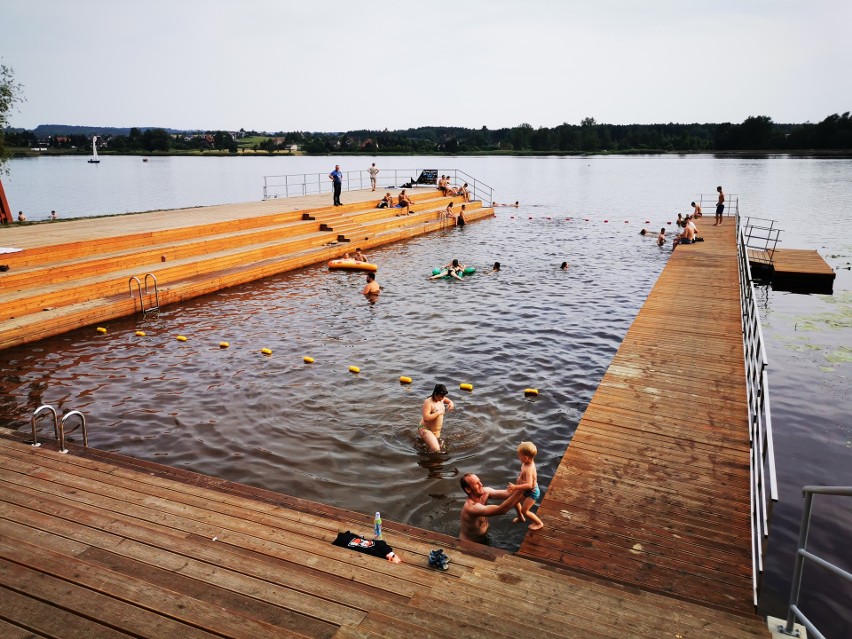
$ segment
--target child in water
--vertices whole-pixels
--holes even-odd
[[[516,484],[508,483],[509,492],[524,491],[524,496],[522,501],[515,505],[518,515],[512,523],[524,522],[528,519],[534,522],[529,526],[529,530],[537,530],[543,528],[543,523],[539,517],[530,510],[541,495],[537,480],[537,473],[534,458],[537,453],[537,447],[531,442],[524,441],[518,446],[517,453],[522,465]]]

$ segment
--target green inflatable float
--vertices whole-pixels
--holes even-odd
[[[463,269],[461,276],[464,277],[474,274],[476,271],[476,267],[469,266]],[[446,272],[446,269],[440,268],[435,268],[431,271],[433,276],[441,274],[442,272]],[[456,278],[451,278],[447,273],[440,279],[454,279]]]

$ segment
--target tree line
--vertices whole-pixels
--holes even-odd
[[[623,125],[599,124],[591,117],[583,119],[579,125],[564,123],[555,127],[534,127],[526,123],[510,128],[421,127],[395,131],[361,130],[334,133],[286,131],[271,133],[241,130],[237,132],[217,131],[178,133],[160,128],[131,129],[128,135],[106,135],[101,142],[104,150],[117,153],[202,151],[211,150],[232,153],[249,150],[271,154],[296,148],[307,154],[352,153],[409,153],[418,154],[441,153],[576,153],[774,151],[790,151],[816,149],[852,149],[852,120],[847,112],[829,116],[819,123],[777,124],[769,116],[751,116],[739,124],[639,124]],[[76,149],[86,153],[90,139],[86,134],[50,135],[49,146],[59,149]],[[41,143],[33,131],[6,129],[6,146],[29,148]]]

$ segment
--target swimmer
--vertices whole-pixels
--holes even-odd
[[[567,271],[568,269],[568,265],[567,261],[565,261],[560,265],[560,269],[564,271]]]
[[[500,262],[495,262],[492,268],[492,272],[499,272],[501,267]]]
[[[442,448],[441,431],[445,413],[454,409],[454,403],[447,397],[448,393],[446,386],[442,384],[436,384],[432,393],[423,403],[421,420],[417,430],[418,436],[429,448],[430,452],[440,452]]]
[[[375,274],[371,272],[366,275],[366,285],[362,292],[368,299],[372,299],[377,298],[381,291],[380,287],[375,280]]]
[[[366,256],[362,253],[360,248],[356,248],[354,254],[353,259],[358,262],[362,262],[366,263],[368,261]]]
[[[460,265],[458,259],[453,259],[452,262],[443,267],[439,273],[433,275],[428,279],[438,279],[447,276],[453,277],[458,280],[462,281],[462,275],[467,265]]]

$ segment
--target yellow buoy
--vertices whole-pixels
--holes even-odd
[[[360,373],[360,368],[356,366],[349,366],[348,370],[353,373]]]
[[[219,343],[219,347],[225,349],[223,348],[227,348],[230,346],[229,342],[223,341]]]
[[[459,387],[462,390],[472,391],[473,389],[473,385],[469,383],[461,383]]]
[[[260,352],[265,355],[270,355],[272,354],[272,350],[268,348],[262,348]]]
[[[107,329],[103,327],[97,327],[97,332],[102,333],[102,334],[107,333]]]
[[[539,393],[538,389],[530,388],[526,388],[528,389],[524,389],[524,394],[527,396],[537,396],[540,394]]]
[[[141,331],[136,331],[135,334],[137,336],[143,337],[147,335],[146,334],[145,332],[140,330]]]
[[[413,383],[412,382],[412,378],[407,376],[401,376],[399,379],[400,383],[407,384]]]
[[[176,338],[177,341],[186,342],[187,340],[187,338],[186,337],[182,335],[178,335]]]
[[[305,356],[304,355],[303,360],[305,363],[313,363],[315,359],[309,356]]]

